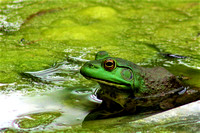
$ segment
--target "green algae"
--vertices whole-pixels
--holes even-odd
[[[89,18],[90,19],[105,20],[109,20],[115,18],[117,13],[113,8],[109,7],[95,6],[97,7],[90,7],[86,9],[84,9],[84,10],[80,12],[80,14],[85,16]]]
[[[89,2],[85,1],[81,2],[68,2],[60,1],[56,2],[50,1],[34,1],[30,2],[22,2],[23,8],[13,9],[10,14],[8,21],[12,21],[15,17],[21,17],[23,23],[19,31],[2,33],[7,36],[2,36],[1,49],[1,62],[5,62],[1,66],[1,82],[10,82],[17,81],[19,72],[42,69],[49,66],[53,60],[57,60],[62,59],[64,47],[69,45],[78,46],[100,46],[99,50],[104,50],[111,51],[113,55],[123,57],[134,62],[138,62],[147,61],[147,60],[157,58],[157,50],[151,48],[146,43],[156,45],[159,49],[170,53],[174,53],[187,56],[198,56],[200,51],[198,32],[199,32],[198,15],[198,2],[181,2],[183,1],[168,3],[163,2],[159,3],[142,1],[143,4],[137,1],[132,3],[128,1],[126,2],[122,1],[118,2],[108,1],[97,3],[99,2]],[[191,61],[187,63],[199,67],[199,62]],[[22,45],[19,41],[23,38],[28,41]],[[12,12],[16,11],[17,9],[18,15],[13,17]],[[50,51],[54,46],[56,51]],[[31,10],[27,13],[23,12],[26,10]],[[38,7],[36,6],[42,3],[42,6]],[[40,57],[44,57],[44,61]],[[124,54],[128,52],[130,54]]]
[[[199,43],[200,41],[198,36],[199,30],[198,16],[199,2],[195,1],[177,1],[164,2],[160,1],[156,2],[138,1],[133,2],[129,1],[117,1],[119,2],[109,1],[90,2],[84,1],[74,1],[70,2],[64,1],[39,1],[35,0],[30,2],[24,1],[18,4],[19,8],[15,9],[9,9],[10,13],[5,15],[9,16],[7,21],[13,22],[14,21],[23,24],[18,26],[20,30],[13,32],[12,30],[8,30],[1,32],[4,34],[1,38],[1,61],[0,82],[11,82],[18,81],[20,78],[18,74],[25,71],[38,70],[43,69],[49,66],[54,62],[61,59],[64,55],[63,51],[67,46],[71,46],[100,47],[96,50],[106,50],[115,56],[123,57],[137,63],[138,62],[144,62],[152,59],[159,58],[157,54],[158,51],[147,45],[148,44],[154,45],[162,51],[188,56],[197,60],[193,61],[185,62],[191,66],[199,67],[199,52],[200,48]],[[6,5],[7,3],[16,5],[18,3],[7,2],[4,1],[1,6],[3,10],[8,10]],[[21,42],[19,41],[24,38],[27,42]],[[13,16],[16,11],[17,15]],[[29,10],[29,12],[25,12],[25,10]],[[50,49],[56,49],[53,51]]]
[[[68,40],[91,41],[108,41],[108,39],[114,38],[115,34],[116,36],[119,31],[120,33],[119,29],[123,29],[125,27],[119,25],[116,29],[113,24],[114,23],[120,23],[121,21],[120,19],[116,17],[116,12],[114,9],[107,7],[93,6],[95,7],[90,7],[76,12],[74,17],[61,19],[62,20],[57,20],[51,24],[50,23],[51,27],[53,24],[53,27],[43,31],[44,36],[49,39],[58,40]],[[58,34],[61,33],[63,34]]]
[[[61,114],[60,112],[41,112],[43,113],[28,114],[30,115],[23,116],[23,117],[16,120],[15,123],[16,124],[17,124],[20,129],[26,129],[35,128],[39,126],[46,126],[53,122],[53,120],[54,120],[62,115]]]
[[[104,50],[109,52],[111,56],[121,57],[140,64],[144,63],[151,66],[152,60],[164,60],[158,53],[160,52],[177,54],[189,57],[188,59],[180,60],[176,65],[178,66],[167,68],[177,75],[184,75],[192,78],[190,83],[196,86],[200,86],[200,79],[199,75],[200,63],[200,39],[199,35],[200,31],[199,18],[200,9],[199,7],[200,3],[195,0],[174,0],[164,1],[160,0],[156,1],[136,0],[135,1],[129,0],[124,1],[120,0],[116,1],[112,0],[84,0],[80,1],[76,0],[71,1],[61,0],[54,1],[46,0],[38,0],[15,2],[12,0],[1,0],[0,8],[0,12],[3,16],[4,21],[0,23],[0,83],[16,83],[16,90],[23,90],[28,88],[17,86],[17,84],[25,83],[22,78],[21,74],[25,72],[43,70],[51,67],[56,63],[63,62],[66,58],[86,54],[85,56],[81,56],[81,58],[92,60],[96,52],[100,50]],[[49,114],[42,114],[40,115],[35,115],[35,121],[28,119],[21,119],[20,128],[30,128],[51,123],[54,117],[48,121]],[[120,127],[106,130],[108,132],[133,132],[132,127]],[[63,82],[63,86],[74,86],[79,83],[83,84],[87,84],[85,80],[81,79],[74,81],[71,80]],[[67,130],[63,130],[71,132],[75,131],[85,131],[78,126],[77,129]],[[148,124],[144,129],[140,128],[133,131],[148,131]],[[153,130],[156,131],[171,132],[167,128]],[[7,87],[1,87],[0,90],[5,90]],[[45,89],[42,87],[35,87],[38,89]],[[94,132],[86,130],[85,132]],[[34,87],[30,85],[29,88]]]

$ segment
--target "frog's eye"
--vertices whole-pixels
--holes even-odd
[[[108,59],[104,61],[104,68],[108,71],[113,71],[111,70],[115,69],[116,63],[115,65],[115,61],[111,59]]]

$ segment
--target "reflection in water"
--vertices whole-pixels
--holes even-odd
[[[97,103],[102,103],[102,100],[98,99],[96,95],[91,95],[89,96],[89,100],[90,100]]]
[[[80,89],[76,89],[71,92],[73,94],[81,96],[79,95],[85,95],[89,94],[87,97],[88,100],[95,103],[100,103],[103,101],[99,99],[98,99],[95,93],[95,92],[92,91],[94,90],[87,89],[84,90],[83,88]],[[93,89],[96,90],[98,89]]]
[[[0,96],[1,104],[2,108],[0,112],[0,128],[11,127],[18,129],[25,127],[30,127],[31,130],[40,129],[55,129],[65,127],[70,127],[74,125],[80,125],[87,114],[91,110],[97,106],[101,101],[97,100],[97,99],[92,93],[97,89],[96,84],[90,88],[77,84],[79,81],[79,68],[84,61],[74,57],[75,58],[68,58],[68,60],[57,64],[51,68],[44,70],[36,72],[28,72],[22,75],[28,79],[27,76],[31,78],[30,81],[32,82],[25,84],[16,84],[8,86],[4,92],[3,90]],[[44,124],[39,125],[33,128],[27,123],[33,123],[33,121],[42,121],[44,117],[38,118],[31,118],[35,116],[35,114],[39,114],[43,113],[49,114],[48,117],[53,116],[52,114],[47,112],[60,112],[62,115],[57,118],[47,125],[43,126]],[[27,125],[21,126],[19,125],[20,121],[26,121]],[[27,96],[27,94],[31,94],[33,96]],[[5,86],[2,83],[1,86]],[[74,83],[73,87],[68,87],[73,85]],[[45,89],[47,92],[46,94]],[[59,85],[62,84],[62,86]]]
[[[1,104],[0,117],[0,128],[11,127],[18,129],[20,128],[16,120],[19,119],[27,119],[31,120],[30,116],[29,115],[37,113],[54,112],[58,112],[62,113],[62,115],[54,120],[51,124],[45,125],[45,129],[56,129],[64,127],[70,127],[74,125],[81,124],[84,118],[87,114],[91,108],[95,108],[96,104],[100,101],[96,101],[94,97],[90,98],[91,92],[91,90],[84,89],[82,89],[86,91],[79,93],[74,93],[79,91],[81,89],[76,90],[72,89],[62,89],[64,90],[60,90],[49,93],[44,94],[41,96],[23,96],[23,94],[17,93],[12,93],[7,95],[5,94],[1,94],[0,97]],[[38,128],[36,127],[32,129],[37,129],[42,126],[40,124]],[[40,118],[41,120],[44,118]]]
[[[96,98],[95,94],[95,90],[100,87],[95,84],[90,84],[86,87],[84,86],[85,82],[80,84],[75,83],[80,79],[74,75],[78,72],[71,70],[71,65],[75,66],[76,70],[81,66],[79,65],[64,62],[52,68],[45,70],[33,73],[34,72],[28,73],[34,77],[39,78],[43,81],[47,81],[46,75],[49,76],[48,80],[52,82],[48,83],[37,82],[37,85],[32,88],[38,94],[33,96],[24,96],[23,90],[18,91],[18,89],[12,90],[5,94],[1,91],[0,98],[1,104],[0,117],[0,128],[9,127],[13,127],[17,129],[23,129],[19,125],[16,120],[21,119],[27,119],[31,120],[32,118],[30,116],[38,113],[59,112],[63,115],[56,118],[49,124],[44,126],[40,124],[38,127],[30,128],[30,130],[46,130],[63,129],[70,128],[75,125],[81,125],[84,119],[87,115],[92,110],[98,106],[102,101]],[[70,76],[76,80],[70,80],[66,81],[67,83],[76,84],[72,86],[74,87],[58,86],[61,81],[55,82],[57,79],[57,73],[66,73],[58,76],[62,77],[60,78],[66,79],[70,77]],[[98,123],[92,122],[95,125],[105,125],[104,122],[109,123],[106,125],[119,123],[116,118],[114,123],[107,119],[105,121],[103,120]],[[128,116],[127,120],[120,122],[123,123],[133,120],[137,117],[145,117],[142,115],[134,116],[134,119]],[[31,88],[32,86],[28,84],[24,84],[16,86],[23,86],[27,89],[28,85]],[[44,93],[45,88],[51,88],[46,90],[49,93]],[[0,84],[0,86],[4,86],[7,84]],[[26,90],[25,94],[29,94]],[[6,91],[9,90],[7,86]],[[184,67],[181,67],[184,71]],[[197,73],[195,70],[195,74]]]
[[[65,61],[61,63],[60,63],[53,67],[48,69],[35,72],[29,72],[23,73],[27,76],[32,76],[39,79],[43,81],[52,82],[57,82],[73,80],[74,79],[70,77],[72,76],[66,77],[69,75],[71,75],[79,73],[79,66],[77,64],[73,64],[69,62]]]
[[[44,91],[39,92],[39,96],[34,95],[33,97],[29,96],[23,96],[22,91],[16,91],[17,89],[10,91],[7,95],[5,94],[0,95],[0,99],[2,102],[2,109],[0,115],[1,118],[0,123],[0,128],[9,127],[13,126],[17,129],[21,129],[24,127],[20,126],[17,120],[21,120],[28,119],[30,122],[33,118],[29,116],[39,113],[59,112],[63,114],[51,121],[53,122],[43,126],[42,124],[36,127],[29,129],[34,130],[39,130],[56,129],[70,127],[74,125],[81,125],[84,119],[90,111],[98,107],[102,101],[96,98],[95,91],[100,87],[95,84],[88,83],[89,85],[86,84],[87,81],[81,82],[79,75],[79,68],[83,62],[82,60],[76,60],[76,58],[71,58],[66,61],[60,63],[51,68],[44,70],[36,72],[29,72],[24,75],[32,78],[31,79],[35,78],[43,82],[36,82],[37,86],[34,86],[36,90],[42,89],[43,90],[49,86],[51,90],[47,90],[48,93],[43,93]],[[31,85],[27,84],[25,88],[26,88]],[[72,87],[68,87],[69,84],[74,86]],[[32,126],[24,125],[26,126],[30,127]],[[53,115],[50,113],[49,116]],[[165,65],[167,62],[165,60]]]
[[[192,81],[196,86],[200,86],[200,75],[199,71],[189,71],[193,68],[199,70],[199,57],[194,60],[195,54],[198,56],[198,42],[194,41],[199,39],[193,36],[198,33],[198,28],[194,28],[196,25],[197,15],[195,14],[198,4],[196,3],[175,3],[170,4],[170,10],[165,10],[168,5],[163,2],[160,6],[158,1],[156,5],[160,8],[156,7],[154,2],[152,3],[148,2],[148,8],[146,8],[146,4],[131,2],[126,3],[120,2],[115,5],[111,2],[89,3],[89,2],[74,4],[62,1],[63,4],[55,2],[35,1],[19,0],[13,0],[13,2],[9,1],[7,5],[3,8],[1,10],[4,15],[0,16],[2,20],[2,26],[0,25],[1,32],[17,31],[22,23],[22,19],[35,14],[34,12],[45,10],[45,8],[61,8],[63,12],[48,15],[48,14],[37,16],[34,21],[30,22],[31,26],[25,25],[21,27],[22,30],[13,34],[9,34],[9,38],[2,36],[7,40],[4,45],[10,48],[3,50],[8,52],[16,48],[14,41],[22,37],[34,39],[37,38],[36,35],[40,38],[44,38],[49,35],[58,36],[59,41],[55,43],[59,45],[52,46],[52,41],[47,42],[47,47],[41,43],[39,46],[34,45],[26,47],[22,47],[18,50],[24,51],[26,48],[31,50],[39,48],[41,46],[49,51],[58,52],[62,52],[63,48],[58,49],[62,41],[60,40],[67,40],[65,45],[62,46],[74,45],[78,46],[74,40],[84,38],[87,45],[90,46],[101,47],[101,49],[108,49],[117,54],[125,51],[126,54],[119,54],[126,58],[131,57],[133,61],[136,58],[153,58],[155,51],[148,48],[144,43],[147,42],[151,42],[153,46],[158,45],[158,50],[166,48],[166,51],[178,52],[187,55],[191,55],[193,61],[182,60],[178,60],[178,63],[189,68],[184,70],[182,66],[178,70],[171,66],[175,63],[172,61],[165,61],[163,65],[174,71],[183,70],[183,73],[192,76]],[[44,76],[46,81],[51,81],[56,82],[60,85],[65,81],[72,86],[74,86],[74,89],[68,91],[64,89],[60,91],[49,94],[43,94],[42,96],[30,97],[26,97],[21,94],[22,93],[12,92],[7,95],[0,93],[0,104],[1,108],[0,113],[0,126],[10,126],[12,121],[22,116],[26,116],[27,113],[33,113],[43,111],[58,111],[64,114],[53,122],[55,123],[60,121],[60,125],[57,124],[58,128],[63,124],[69,125],[76,123],[80,123],[82,119],[89,109],[88,106],[101,102],[96,99],[95,95],[89,95],[93,90],[79,91],[71,91],[76,89],[76,83],[83,84],[73,74],[72,79],[68,74],[63,71],[68,69],[66,68],[59,69],[60,73]],[[73,41],[65,37],[60,34],[63,29],[68,23],[70,28],[79,29],[73,33],[68,28],[65,32],[70,34]],[[74,51],[66,51],[64,52],[74,53],[83,49],[78,50],[73,46]],[[43,86],[35,89],[36,90],[42,90],[46,91]],[[107,23],[107,30],[102,32],[102,25],[104,28]],[[89,35],[87,39],[87,33],[91,33],[91,36],[95,35],[94,39]],[[161,25],[154,21],[159,19],[162,24]],[[79,41],[81,46],[84,46],[84,41]],[[69,69],[81,67],[79,66],[81,65],[73,66]],[[59,21],[56,26],[50,22],[55,22]],[[184,26],[187,32],[181,32]],[[103,14],[109,18],[104,17],[99,11],[103,11]],[[77,32],[82,34],[77,39]],[[160,15],[156,13],[158,9],[161,11]],[[130,57],[135,54],[142,55],[140,56]],[[124,4],[129,8],[124,10]],[[123,36],[114,36],[119,33]],[[22,69],[18,66],[15,67],[19,70]],[[169,30],[168,25],[174,30]],[[92,40],[98,40],[94,42],[89,43]],[[167,47],[172,45],[175,47],[169,48]],[[13,58],[17,54],[11,54]],[[143,9],[145,6],[145,10],[136,10],[139,9]],[[37,6],[41,8],[31,8]],[[92,8],[95,12],[90,12]],[[180,21],[180,25],[175,24]],[[122,26],[117,25],[122,22]],[[78,21],[75,21],[78,15]],[[138,42],[133,42],[134,40],[138,40]],[[51,58],[49,55],[45,58]],[[11,63],[9,61],[3,64]],[[77,9],[73,7],[77,5]],[[115,17],[119,13],[119,17]],[[163,29],[163,25],[167,25]],[[96,29],[94,33],[92,29]],[[187,50],[183,50],[186,48],[190,48]],[[15,60],[12,64],[16,64]],[[106,4],[106,7],[101,6]],[[27,12],[22,12],[27,9]],[[166,19],[165,15],[169,16]],[[91,19],[88,19],[93,16],[95,16]],[[116,25],[120,26],[117,29]],[[97,7],[90,7],[93,5]],[[137,21],[134,19],[138,17]],[[105,39],[106,34],[108,38]],[[44,55],[41,54],[39,58]],[[97,20],[98,17],[101,21]],[[40,6],[42,2],[43,6]],[[115,10],[117,8],[119,12]],[[183,42],[183,45],[179,44]],[[175,33],[174,35],[170,33]],[[148,65],[152,63],[147,63]],[[68,76],[63,76],[64,74]]]
[[[4,95],[6,94],[1,94],[0,97],[1,104],[0,117],[0,126],[1,128],[6,127],[10,127],[12,123],[12,121],[16,119],[19,115],[30,112],[31,111],[35,111],[37,109],[36,105],[35,105],[25,102],[26,100],[26,98],[21,96],[20,94],[14,93],[15,94]]]

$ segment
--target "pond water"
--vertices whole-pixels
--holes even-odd
[[[55,1],[45,0],[0,0],[0,88],[0,132],[27,132],[31,131],[60,132],[87,132],[101,132],[104,130],[108,132],[124,131],[129,132],[141,132],[146,131],[153,132],[158,131],[169,132],[175,130],[178,132],[199,132],[199,118],[186,121],[185,128],[178,128],[174,129],[173,125],[180,125],[184,127],[182,121],[178,120],[169,124],[164,123],[154,129],[151,124],[144,125],[135,123],[136,127],[128,123],[137,119],[141,119],[157,112],[150,114],[143,114],[96,121],[90,129],[81,129],[81,123],[87,114],[101,103],[93,94],[99,88],[98,84],[88,80],[81,76],[79,72],[80,67],[86,62],[93,59],[96,53],[103,50],[108,51],[111,56],[123,58],[145,67],[163,66],[172,73],[178,76],[182,75],[190,78],[186,81],[191,87],[200,88],[200,30],[199,19],[200,3],[195,0],[154,1],[148,0],[120,0],[116,1],[110,0],[74,0],[70,1],[66,0],[59,0]],[[162,55],[166,53],[181,55],[188,58],[168,58]],[[194,128],[189,128],[191,124]]]

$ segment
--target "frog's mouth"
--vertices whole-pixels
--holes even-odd
[[[109,86],[113,86],[119,89],[123,89],[130,88],[130,85],[129,84],[125,84],[121,83],[123,84],[119,83],[116,83],[111,81],[105,80],[94,78],[89,77],[85,76],[86,79],[89,79],[97,82],[101,84],[104,84]]]

